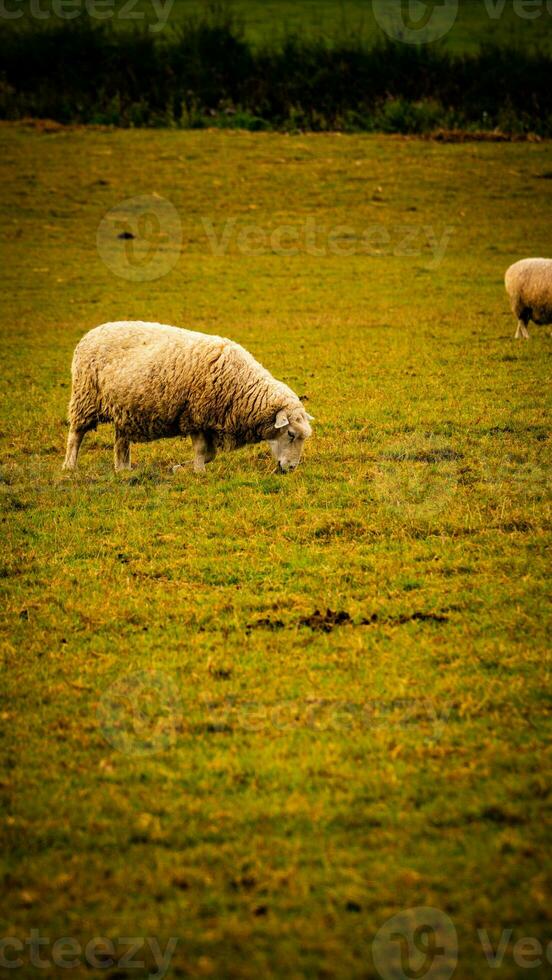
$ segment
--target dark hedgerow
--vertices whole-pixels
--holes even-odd
[[[160,40],[147,32],[117,31],[83,17],[52,26],[35,23],[20,29],[4,25],[0,31],[0,118],[15,119],[25,116],[46,117],[63,122],[103,122],[117,125],[240,126],[251,129],[374,130],[423,133],[439,127],[492,130],[497,127],[518,133],[531,131],[546,137],[552,135],[552,55],[489,45],[472,54],[452,55],[439,47],[417,47],[389,42],[369,48],[349,40],[331,47],[323,41],[289,36],[278,46],[253,49],[227,14],[191,21]]]

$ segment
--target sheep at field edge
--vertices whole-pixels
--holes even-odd
[[[248,444],[268,440],[280,472],[294,470],[300,460],[305,440],[311,436],[310,419],[300,400],[289,387],[277,380],[240,345],[225,338],[161,324],[126,321],[103,324],[89,331],[76,346],[72,364],[72,389],[69,411],[70,426],[64,469],[74,469],[83,435],[101,423],[112,422],[115,427],[114,462],[116,470],[130,469],[130,444],[177,436],[191,436],[194,452],[193,466],[196,472],[203,472],[219,448],[233,449]]]
[[[552,323],[552,259],[535,258],[521,260],[510,266],[505,275],[505,281],[506,289],[510,298],[512,309],[518,320],[515,338],[529,339],[527,325],[530,319],[537,325],[546,325]]]

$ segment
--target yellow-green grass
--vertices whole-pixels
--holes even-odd
[[[386,919],[404,907],[433,906],[449,914],[458,932],[460,978],[519,977],[512,947],[521,936],[550,939],[546,881],[549,618],[546,549],[550,541],[550,329],[532,327],[529,343],[516,342],[502,275],[512,260],[550,252],[551,144],[444,144],[400,138],[63,129],[48,132],[19,125],[0,128],[3,267],[2,337],[3,671],[2,739],[3,871],[1,935],[90,938],[132,936],[179,937],[169,976],[376,977],[370,943]],[[276,477],[265,446],[219,455],[203,478],[170,467],[191,455],[189,444],[173,440],[135,447],[132,474],[113,474],[110,427],[86,437],[76,475],[62,475],[71,354],[80,335],[99,322],[128,318],[157,320],[231,336],[303,396],[317,422],[301,468],[290,477]],[[161,279],[133,282],[112,273],[97,251],[96,232],[105,213],[125,198],[147,194],[169,199],[182,222],[182,251],[170,239],[164,246],[176,264]],[[233,236],[226,255],[212,255],[205,227],[220,230],[228,217],[237,228],[292,226],[300,231],[300,254],[247,254]],[[338,246],[356,254],[305,255],[304,221],[329,229],[339,227]],[[440,265],[427,247],[396,255],[406,230],[450,239]],[[512,929],[500,971],[490,969],[476,931],[485,928],[496,945],[503,929]],[[381,253],[365,254],[360,236],[378,227]],[[352,620],[319,622],[328,608]],[[74,975],[106,975],[82,965]],[[35,975],[27,957],[19,975]]]

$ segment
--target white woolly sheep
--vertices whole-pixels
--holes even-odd
[[[505,283],[513,311],[518,320],[515,338],[529,339],[527,324],[531,320],[538,325],[552,324],[552,259],[535,258],[521,260],[510,266],[505,275]]]
[[[161,324],[129,321],[103,324],[88,332],[76,346],[72,364],[72,389],[69,411],[70,426],[64,469],[74,469],[83,435],[101,423],[112,422],[115,426],[114,461],[116,470],[130,469],[130,444],[177,436],[191,436],[194,452],[193,466],[196,472],[203,472],[219,448],[233,449],[248,444],[268,440],[280,472],[294,470],[300,460],[305,440],[312,434],[308,415],[299,399],[289,387],[273,378],[244,348],[228,339]]]

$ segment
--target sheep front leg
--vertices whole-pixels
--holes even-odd
[[[114,455],[114,467],[116,472],[131,469],[130,440],[127,436],[123,434],[120,430],[116,429],[115,432]]]
[[[529,339],[529,333],[527,327],[528,319],[523,315],[518,317],[518,323],[516,332],[515,339]]]
[[[527,326],[531,317],[531,311],[528,306],[521,302],[513,303],[513,310],[518,322],[516,333],[515,340],[519,340],[523,337],[523,340],[529,340],[529,333]]]
[[[210,462],[215,458],[216,452],[213,439],[208,433],[201,432],[192,436],[192,443],[194,451],[194,457],[193,464],[194,472],[199,473],[205,472],[205,465]]]
[[[188,467],[192,466],[195,473],[204,473],[206,464],[212,461],[216,455],[216,450],[213,437],[207,432],[199,432],[191,436],[194,453],[194,459],[184,464],[177,464],[172,467],[172,472],[175,473]]]
[[[77,460],[79,449],[86,430],[78,429],[71,427],[68,435],[66,453],[63,465],[63,470],[71,470],[75,468]]]

